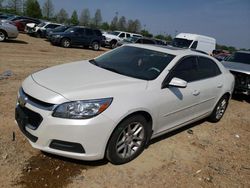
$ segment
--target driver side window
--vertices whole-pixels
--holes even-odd
[[[171,74],[171,78],[175,77],[178,78],[182,79],[188,82],[190,82],[194,81],[198,79],[198,69],[197,71],[198,66],[196,57],[186,57],[186,58],[182,60],[172,69]]]

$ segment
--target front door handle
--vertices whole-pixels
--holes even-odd
[[[222,88],[223,86],[222,82],[221,84],[220,82],[217,86],[217,88]]]
[[[195,90],[191,93],[195,96],[198,96],[200,93],[200,91],[196,90]]]

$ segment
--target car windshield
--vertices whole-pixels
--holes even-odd
[[[53,32],[62,32],[66,30],[67,29],[69,28],[66,26],[58,26],[60,27],[55,27],[57,28],[53,29]]]
[[[38,27],[42,27],[47,24],[43,22],[37,25]]]
[[[6,19],[8,20],[12,20],[16,18],[18,16],[11,16]]]
[[[110,32],[110,34],[118,36],[120,33],[121,32],[112,31],[114,32]]]
[[[183,39],[179,38],[174,38],[171,44],[172,46],[182,48],[189,48],[189,47],[192,42],[192,40]]]
[[[67,33],[72,33],[76,30],[75,29],[73,26],[72,28],[69,28],[63,32]]]
[[[250,65],[250,52],[246,53],[242,52],[235,52],[233,55],[226,59],[226,61],[236,62],[237,64],[237,62],[241,63],[248,64]]]
[[[140,79],[147,80],[152,80],[158,77],[165,68],[172,60],[176,56],[169,54],[165,53],[146,49],[137,47],[129,46],[122,46],[103,55],[97,58],[89,61],[90,63],[113,72],[127,76]]]

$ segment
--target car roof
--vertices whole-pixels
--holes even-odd
[[[240,50],[241,51],[236,51],[236,53],[243,53],[250,54],[250,51],[246,51]]]
[[[132,46],[140,48],[144,48],[145,49],[157,51],[170,54],[177,56],[182,55],[180,56],[189,55],[206,56],[209,56],[205,54],[197,51],[194,51],[190,49],[186,49],[180,48],[169,46],[156,45],[144,44],[139,44],[135,43],[137,44],[125,44],[122,46]]]

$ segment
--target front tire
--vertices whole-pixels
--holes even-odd
[[[0,31],[0,42],[5,41],[7,37],[7,36],[6,32],[5,32],[1,30]]]
[[[71,44],[69,39],[65,38],[61,40],[61,46],[65,48],[69,48]]]
[[[148,123],[144,117],[140,115],[137,115],[129,117],[120,123],[116,128],[110,138],[106,152],[106,158],[112,163],[118,165],[126,163],[134,159],[143,152],[144,149],[149,136],[150,136],[150,127]]]
[[[216,105],[212,113],[209,117],[209,121],[211,122],[215,122],[213,123],[220,121],[220,120],[223,116],[227,108],[229,100],[229,97],[226,95],[222,96],[221,98]]]
[[[93,50],[98,51],[100,48],[100,44],[99,43],[95,41],[96,42],[91,43],[93,44],[91,45]]]

